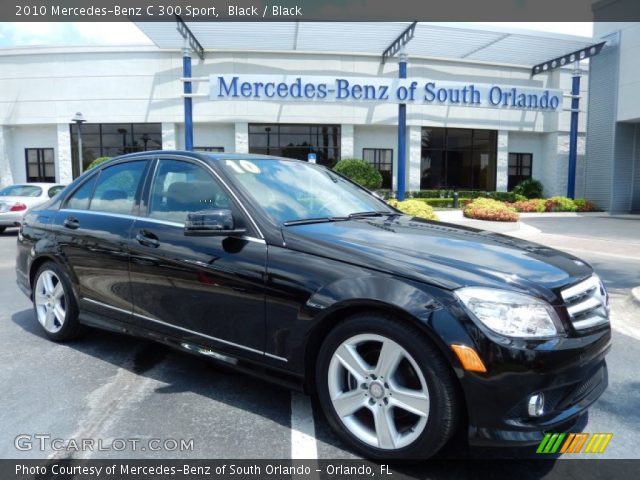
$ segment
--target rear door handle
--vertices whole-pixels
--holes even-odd
[[[73,229],[78,229],[80,224],[78,219],[74,217],[70,216],[64,220],[63,224],[66,228]]]
[[[155,234],[146,230],[140,230],[136,236],[136,240],[142,245],[149,247],[157,248],[161,244]]]

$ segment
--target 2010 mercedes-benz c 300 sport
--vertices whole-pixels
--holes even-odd
[[[316,395],[331,426],[347,444],[366,457],[378,459],[427,458],[439,450],[455,432],[465,432],[471,445],[536,444],[546,432],[570,431],[607,387],[606,356],[611,340],[607,292],[590,266],[567,253],[506,236],[407,216],[349,180],[324,167],[302,161],[254,155],[156,151],[118,157],[88,171],[48,203],[30,211],[25,217],[18,237],[17,282],[34,303],[36,317],[49,339],[63,341],[77,336],[86,325],[149,338]]]

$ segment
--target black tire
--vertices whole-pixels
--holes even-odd
[[[5,231],[7,227],[5,226],[0,226],[0,234],[4,233],[4,231]]]
[[[320,349],[316,369],[316,387],[321,406],[331,427],[349,446],[367,458],[385,460],[420,460],[430,457],[439,451],[455,431],[461,403],[452,370],[442,356],[424,334],[414,327],[389,315],[373,313],[355,315],[347,319],[330,331]],[[375,340],[367,340],[372,336],[391,340],[388,345],[401,346],[401,358],[395,370],[391,369],[388,377],[395,377],[380,391],[381,378],[371,374],[360,387],[355,387],[359,382],[334,354],[344,342],[359,341],[357,353],[364,349],[363,359],[368,355],[371,360],[376,351],[367,354],[367,349],[375,350]],[[422,386],[426,380],[427,404],[421,417],[393,405],[401,396],[392,397],[396,382],[397,377],[410,378],[404,371],[417,373],[412,378]],[[336,380],[341,367],[346,371],[345,384],[351,382],[348,391],[340,391],[339,395],[359,397],[361,387],[365,403],[364,407],[347,407],[349,411],[353,408],[360,408],[357,413],[342,415],[347,420],[343,421],[337,412],[332,399],[331,389],[335,390]],[[376,425],[377,414],[389,404],[393,410],[382,418],[389,418],[393,427],[387,430],[398,434],[385,437],[395,439],[383,448],[378,448],[383,444]],[[373,425],[373,437],[367,435],[366,429],[360,429],[358,425],[367,427],[367,420]],[[365,362],[373,368],[378,362]],[[421,387],[416,392],[422,395],[425,389]],[[415,416],[417,426],[410,426]],[[400,421],[409,419],[408,424],[402,425]],[[406,352],[412,357],[413,362],[406,357]],[[422,377],[415,370],[416,365],[420,370]],[[423,419],[426,410],[426,425]],[[379,352],[384,344],[384,340],[380,345]],[[373,383],[379,383],[373,390]],[[352,427],[347,427],[345,421]]]
[[[33,304],[36,317],[47,337],[52,340],[58,342],[67,341],[78,337],[84,330],[78,319],[79,312],[75,296],[72,289],[71,283],[63,269],[54,262],[49,261],[41,265],[34,277],[33,286]],[[41,319],[41,312],[38,307],[36,299],[38,293],[39,280],[46,275],[55,277],[61,286],[62,290],[62,296],[65,314],[62,321],[54,319],[55,324],[53,328],[47,328]],[[59,284],[54,281],[54,285]]]

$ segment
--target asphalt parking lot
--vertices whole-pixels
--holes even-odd
[[[330,459],[355,457],[330,431],[318,408],[306,397],[246,376],[222,371],[199,359],[161,346],[114,334],[93,330],[81,339],[67,344],[53,344],[41,333],[29,301],[15,285],[14,263],[16,230],[10,229],[0,236],[0,383],[3,387],[0,397],[0,458],[137,458],[311,458]],[[610,387],[591,410],[585,432],[613,432],[613,438],[604,456],[608,458],[640,458],[636,447],[640,442],[640,379],[636,365],[640,354],[640,306],[631,300],[630,288],[640,285],[640,220],[607,220],[605,225],[592,218],[590,225],[578,222],[571,228],[564,219],[536,219],[533,226],[516,234],[530,239],[568,250],[590,262],[602,276],[612,297],[612,323],[614,330],[614,346],[609,356]],[[106,446],[114,446],[114,439],[140,439],[134,450],[129,443],[127,448],[76,453],[46,448],[42,451],[35,440],[31,449],[18,450],[14,439],[21,434],[44,434],[56,438],[102,439]],[[449,456],[498,458],[533,454],[532,450],[473,449],[444,453]],[[172,442],[159,450],[149,448],[148,439],[184,441],[189,448],[172,450]],[[588,233],[597,232],[597,243]]]

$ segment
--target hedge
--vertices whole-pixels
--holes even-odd
[[[528,199],[538,199],[543,197],[543,185],[540,181],[530,178],[519,182],[513,190],[514,193],[525,197]]]
[[[389,200],[388,203],[393,207],[411,216],[431,220],[438,220],[437,216],[434,212],[432,207],[419,200],[413,199],[409,199],[401,202],[394,200]]]
[[[373,190],[380,188],[383,180],[381,175],[378,170],[362,159],[348,158],[340,161],[334,166],[333,170],[347,177],[353,181],[368,189]]]
[[[519,216],[515,209],[502,202],[496,200],[484,198],[478,198],[468,203],[463,212],[464,216],[469,218],[481,220],[508,222],[518,222]]]
[[[574,204],[576,205],[578,213],[579,212],[589,212],[596,211],[596,208],[594,204],[588,200],[583,198],[579,198],[574,200]]]
[[[573,212],[577,211],[577,207],[573,200],[569,198],[556,196],[550,198],[545,201],[545,212]]]
[[[517,201],[508,205],[512,207],[518,212],[525,213],[531,213],[535,212],[540,213],[545,212],[546,206],[546,201],[543,199],[530,199],[532,200]]]
[[[415,200],[422,202],[435,208],[453,208],[453,204],[454,198],[421,198]],[[459,208],[463,207],[464,202],[468,202],[471,198],[458,198],[458,204]]]

